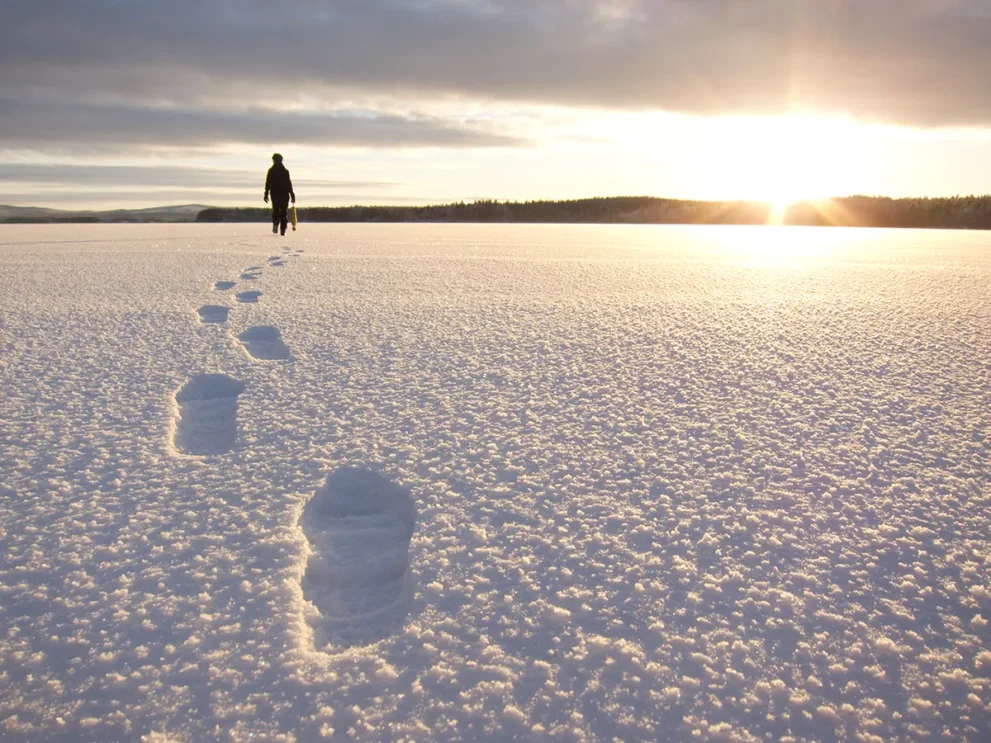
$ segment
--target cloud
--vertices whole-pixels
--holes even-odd
[[[64,206],[100,203],[155,205],[198,203],[261,206],[261,194],[268,160],[261,160],[256,171],[165,165],[86,165],[59,163],[22,163],[0,164],[0,203]],[[400,203],[423,203],[425,198],[401,193],[405,183],[373,180],[333,180],[305,177],[306,163],[300,161],[300,169],[293,168],[295,187],[298,193],[306,193],[309,204]]]
[[[65,187],[81,187],[100,186],[118,188],[137,186],[158,188],[173,187],[208,189],[256,189],[264,179],[264,172],[269,163],[265,162],[256,171],[167,166],[122,166],[24,163],[20,164],[0,164],[0,187],[10,184],[24,185],[28,184]],[[386,189],[402,185],[397,182],[375,181],[342,181],[300,178],[294,177],[296,187],[325,190],[354,189]]]
[[[0,145],[15,148],[54,142],[67,149],[78,146],[124,150],[166,146],[185,147],[209,147],[233,142],[259,144],[287,142],[315,145],[401,147],[482,147],[519,145],[523,142],[516,138],[457,123],[430,118],[380,114],[301,112],[288,113],[254,108],[242,110],[211,110],[119,105],[94,105],[48,101],[21,101],[0,98]]]
[[[102,210],[124,206],[152,207],[190,204],[227,205],[245,207],[269,208],[262,201],[259,189],[252,199],[239,192],[229,192],[206,189],[143,189],[135,187],[128,191],[62,190],[47,190],[7,192],[0,188],[0,204],[13,205],[50,206],[60,208],[97,208]],[[307,203],[311,205],[328,206],[351,205],[413,204],[444,203],[454,200],[449,197],[419,196],[398,196],[366,193],[361,191],[327,192],[307,192]]]
[[[36,94],[94,102],[115,99],[132,107],[165,101],[180,104],[173,115],[152,107],[144,120],[136,110],[92,107],[89,117],[71,108],[69,121],[96,136],[96,115],[126,114],[151,129],[131,133],[138,142],[168,135],[156,118],[175,126],[188,117],[194,134],[208,140],[222,137],[222,125],[251,140],[283,126],[287,134],[319,141],[320,117],[205,114],[195,106],[218,101],[273,105],[303,99],[339,102],[354,96],[378,95],[425,105],[432,99],[447,98],[671,111],[694,114],[765,114],[800,108],[912,126],[988,125],[991,121],[991,10],[980,0],[428,0],[299,0],[273,14],[271,3],[179,0],[167,3],[121,3],[108,0],[48,0],[44,3],[7,3],[4,22],[18,32],[7,37],[0,53],[7,94],[19,99]],[[491,141],[485,135],[442,124],[385,119],[360,137],[360,121],[330,120],[327,139],[343,143],[394,144],[408,135],[411,144],[476,146]],[[4,110],[0,130],[6,129],[10,110]]]

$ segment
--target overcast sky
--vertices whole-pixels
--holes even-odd
[[[307,203],[393,203],[481,198],[552,198],[639,193],[690,198],[807,196],[814,191],[931,195],[991,191],[991,3],[983,0],[300,0],[278,6],[253,0],[0,0],[6,33],[0,49],[0,203],[58,206],[181,203],[256,203],[272,150],[282,151]]]

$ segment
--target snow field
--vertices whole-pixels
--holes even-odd
[[[309,226],[285,240],[286,267],[273,266],[272,239],[252,225],[12,227],[0,231],[0,547],[0,738],[7,740],[864,740],[987,740],[991,731],[991,566],[989,562],[989,238],[975,233],[529,226]],[[221,375],[240,384],[232,439],[227,415],[200,414],[217,453],[182,452],[183,405],[233,399],[181,391],[217,389],[200,375]],[[256,359],[238,337],[251,328],[276,328],[289,359]],[[202,323],[196,308],[232,301],[226,323]],[[230,298],[248,286],[262,293],[246,304]]]

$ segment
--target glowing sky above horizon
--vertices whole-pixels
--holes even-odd
[[[678,198],[787,200],[832,195],[937,196],[991,192],[991,8],[975,0],[891,0],[815,2],[808,0],[368,0],[297,0],[273,21],[271,5],[254,0],[157,3],[113,0],[52,0],[42,4],[0,0],[11,34],[0,49],[0,203],[76,209],[186,204],[261,205],[263,178],[273,149],[284,153],[302,205],[437,203],[473,199],[554,199],[637,194]]]

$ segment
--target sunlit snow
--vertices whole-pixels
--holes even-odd
[[[3,226],[0,230],[0,733],[2,741],[492,740],[579,741],[991,740],[991,235],[983,233],[746,228],[496,225],[305,225],[281,239],[262,225]]]

